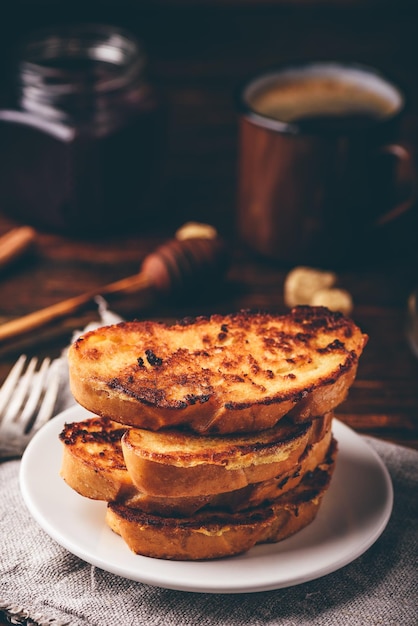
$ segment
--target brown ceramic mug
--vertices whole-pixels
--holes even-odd
[[[396,142],[400,117],[404,109],[405,99],[400,89],[375,70],[361,66],[322,62],[285,67],[262,74],[247,82],[240,92],[240,133],[238,187],[238,229],[242,238],[251,248],[267,257],[288,263],[330,264],[360,254],[360,247],[372,246],[374,236],[382,226],[398,218],[414,205],[414,169],[410,153]],[[409,189],[400,203],[400,172]]]

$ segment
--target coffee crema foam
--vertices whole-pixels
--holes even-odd
[[[360,116],[378,120],[392,116],[401,108],[403,101],[401,94],[393,87],[377,76],[371,75],[361,71],[355,72],[340,70],[338,75],[325,71],[323,76],[308,71],[292,73],[288,71],[282,74],[272,75],[259,79],[249,86],[244,97],[247,103],[255,113],[286,123],[296,122],[307,118],[324,117],[339,117]]]

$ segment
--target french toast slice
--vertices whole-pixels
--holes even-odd
[[[301,424],[295,424],[283,419],[273,428],[256,433],[249,433],[238,435],[201,435],[175,430],[161,431],[157,432],[134,428],[127,429],[122,438],[122,449],[127,469],[134,485],[144,494],[162,497],[202,496],[237,490],[252,484],[268,480],[291,471],[297,464],[307,446],[318,438],[318,434],[332,419],[332,414]]]
[[[270,480],[251,484],[233,491],[202,496],[166,497],[151,496],[138,491],[133,484],[125,465],[122,451],[121,438],[126,429],[106,418],[93,417],[81,422],[65,424],[60,434],[63,450],[60,474],[67,484],[81,495],[92,499],[122,502],[129,507],[156,514],[189,516],[203,508],[221,508],[232,512],[259,505],[263,502],[275,499],[287,491],[297,486],[307,472],[314,470],[326,457],[332,439],[332,419],[316,420],[316,427],[303,453],[293,467]]]
[[[219,558],[236,555],[247,551],[257,544],[278,542],[298,532],[314,521],[330,483],[335,463],[337,448],[334,442],[331,453],[321,466],[306,475],[298,486],[270,503],[240,512],[231,514],[220,509],[201,512],[187,518],[152,515],[116,502],[107,504],[106,522],[113,531],[120,535],[131,550],[138,554],[155,558],[177,560],[195,560]]]
[[[264,503],[270,502],[287,492],[297,487],[307,473],[315,470],[325,459],[332,444],[332,433],[329,429],[318,442],[308,446],[298,463],[293,469],[272,479],[249,485],[238,490],[205,496],[165,497],[149,496],[138,491],[125,497],[118,498],[118,502],[122,503],[131,508],[138,508],[144,512],[167,516],[171,515],[189,517],[202,510],[219,509],[232,513],[259,506]]]
[[[151,321],[126,322],[88,332],[71,345],[68,356],[71,389],[76,401],[90,411],[127,425],[153,430],[183,426],[201,434],[251,432],[272,428],[284,415],[290,413],[295,421],[305,421],[327,413],[343,401],[355,377],[359,358],[368,338],[349,318],[322,307],[301,306],[284,315],[243,311],[233,314],[187,319],[172,325]]]
[[[122,452],[121,439],[126,430],[124,426],[107,418],[92,417],[87,420],[65,424],[59,436],[63,446],[63,451],[60,474],[66,483],[81,495],[92,499],[110,501],[114,500],[119,497],[126,497],[136,492],[126,468]]]

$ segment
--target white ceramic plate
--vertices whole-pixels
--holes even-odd
[[[62,448],[58,436],[65,422],[87,419],[91,414],[77,406],[67,410],[48,423],[32,440],[25,452],[21,463],[20,484],[25,503],[33,517],[46,532],[62,546],[85,561],[107,571],[129,579],[165,588],[195,592],[218,593],[256,592],[287,587],[313,580],[341,568],[361,555],[374,543],[383,531],[390,517],[393,501],[393,490],[389,475],[380,458],[362,438],[341,422],[334,420],[334,434],[340,444],[337,463],[330,487],[324,499],[316,520],[309,526],[290,538],[276,544],[259,545],[240,556],[212,561],[190,562],[168,561],[139,556],[131,552],[122,539],[108,528],[104,521],[106,504],[90,500],[75,493],[59,476]]]

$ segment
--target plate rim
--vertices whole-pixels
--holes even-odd
[[[23,454],[19,474],[19,485],[25,504],[31,515],[46,533],[61,546],[84,561],[123,578],[167,589],[190,592],[230,594],[269,591],[294,586],[317,579],[340,569],[357,559],[371,547],[383,532],[392,514],[394,496],[392,481],[386,465],[378,454],[363,437],[337,418],[333,418],[333,431],[337,430],[339,434],[337,438],[339,447],[344,449],[347,438],[354,440],[362,453],[366,453],[380,477],[386,495],[379,513],[379,523],[373,527],[373,531],[364,536],[362,541],[356,544],[356,550],[317,567],[304,575],[300,574],[285,580],[272,579],[259,582],[255,580],[242,584],[233,584],[230,580],[228,586],[212,580],[212,585],[207,582],[201,583],[198,577],[193,577],[193,582],[176,581],[165,571],[192,569],[198,563],[209,571],[221,567],[223,563],[239,561],[252,557],[261,546],[257,546],[244,555],[211,561],[167,561],[135,554],[128,552],[128,560],[134,559],[141,564],[145,559],[145,565],[134,572],[106,559],[94,550],[87,552],[71,537],[62,533],[50,519],[36,497],[28,480],[28,472],[33,471],[33,460],[42,444],[55,433],[57,444],[59,444],[58,434],[66,421],[79,421],[95,415],[77,404],[66,409],[51,420],[35,435]],[[74,492],[75,497],[80,498],[81,509],[91,505],[105,509],[107,503],[92,501]],[[277,544],[264,544],[264,546],[284,546],[290,541],[294,542],[303,531]],[[156,572],[147,570],[146,565],[150,561],[157,563]],[[116,540],[122,542],[123,549],[128,548],[121,538],[115,535]],[[69,488],[61,478],[64,493]],[[109,532],[113,534],[106,526],[103,513],[103,524]],[[308,527],[314,527],[315,521]]]

